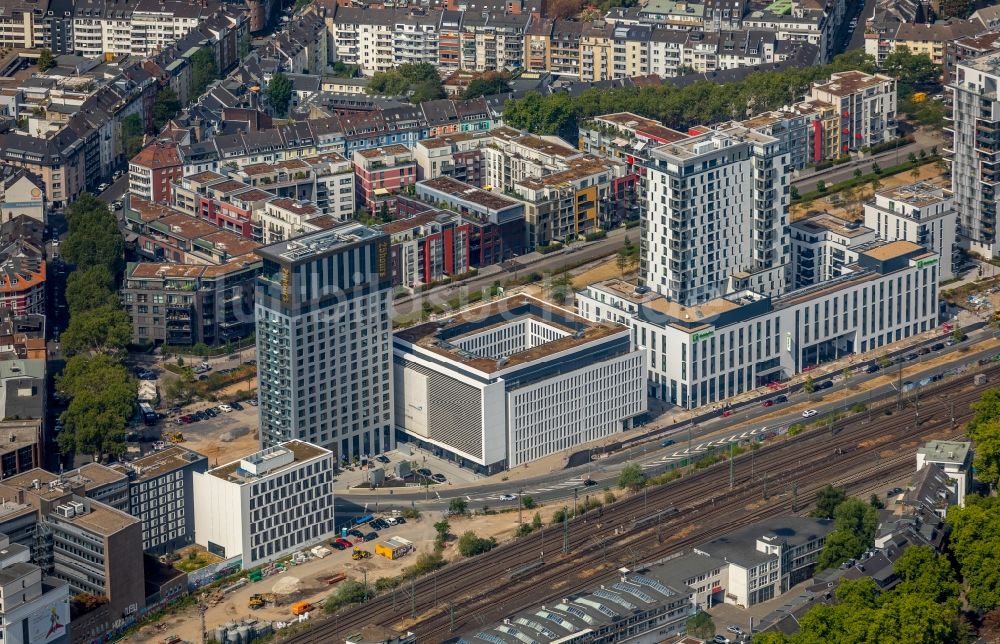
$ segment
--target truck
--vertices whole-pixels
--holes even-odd
[[[302,615],[314,609],[311,603],[305,601],[301,601],[296,603],[292,605],[292,614],[296,616]]]

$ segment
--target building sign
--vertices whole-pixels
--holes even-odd
[[[28,617],[28,641],[32,644],[47,644],[66,635],[67,631],[67,626],[70,620],[69,601],[59,601],[33,614]]]
[[[28,201],[24,202],[3,202],[2,207],[7,209],[22,208],[34,208],[43,206],[42,201]]]
[[[281,299],[283,303],[288,304],[290,301],[291,277],[289,268],[283,267],[281,270],[281,276],[280,280],[281,286]]]
[[[915,266],[919,269],[934,265],[938,263],[938,258],[930,258],[928,259],[918,260]]]
[[[389,277],[389,251],[390,249],[388,240],[385,240],[378,243],[377,248],[377,264],[378,278],[383,279]]]
[[[790,331],[786,331],[785,338],[786,351],[791,352],[792,348],[792,336]]]
[[[714,335],[714,330],[710,330],[697,332],[691,334],[691,341],[696,342],[710,337]]]

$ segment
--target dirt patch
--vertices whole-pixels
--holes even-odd
[[[868,439],[859,443],[857,448],[866,450],[877,446],[882,445],[890,441],[891,437],[886,435],[876,438],[872,439]]]

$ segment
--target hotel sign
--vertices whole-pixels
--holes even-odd
[[[938,263],[938,258],[928,258],[930,259],[917,260],[916,266],[918,269],[934,265]]]
[[[377,270],[379,278],[382,279],[389,277],[389,252],[390,248],[388,240],[384,240],[379,242],[376,249],[377,255]]]
[[[291,280],[290,269],[284,266],[281,270],[280,285],[281,283],[281,299],[284,304],[288,304],[290,302]]]
[[[697,332],[691,334],[690,338],[692,342],[696,342],[704,339],[712,337],[714,334],[714,329],[710,330]]]

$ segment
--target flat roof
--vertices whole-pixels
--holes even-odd
[[[37,419],[30,420],[6,420],[0,421],[0,439],[4,443],[0,448],[0,452],[8,452],[37,443],[39,439],[41,420]]]
[[[375,159],[383,156],[394,155],[410,154],[411,150],[406,146],[399,144],[391,144],[391,145],[375,148],[357,151],[357,153],[366,158],[371,159]]]
[[[427,187],[471,203],[496,211],[519,205],[521,202],[498,193],[491,192],[457,180],[446,175],[432,179],[424,180],[419,183]]]
[[[49,513],[50,517],[54,516],[61,520],[83,527],[92,532],[106,536],[113,535],[130,526],[141,523],[139,519],[102,503],[90,499],[74,498],[73,500],[83,503],[89,509],[86,513],[72,517],[64,517],[55,513]]]
[[[917,182],[917,183],[894,187],[878,191],[876,195],[917,207],[923,207],[945,201],[948,195],[945,189],[926,182]]]
[[[925,250],[923,246],[904,240],[898,240],[878,245],[868,250],[862,251],[864,254],[881,261],[885,261],[916,252]]]
[[[871,75],[855,70],[851,70],[831,75],[831,80],[827,82],[814,84],[814,89],[838,96],[843,96],[856,93],[865,89],[879,85],[894,79],[879,74]]]
[[[484,373],[491,373],[531,362],[546,356],[626,331],[626,327],[617,324],[592,322],[564,309],[552,306],[541,300],[520,294],[467,310],[449,318],[428,322],[395,331],[396,338],[427,351],[463,364]],[[532,318],[564,331],[567,335],[558,339],[543,343],[499,359],[472,352],[455,345],[451,342],[495,327],[516,322],[526,318]]]
[[[969,452],[971,448],[971,443],[967,442],[939,440],[933,440],[928,442],[918,449],[918,454],[924,455],[927,461],[933,462],[964,463],[968,457]]]
[[[859,225],[852,226],[847,222],[828,213],[819,213],[791,223],[792,227],[799,228],[811,233],[816,233],[825,230],[850,238],[875,232],[872,229]]]
[[[549,186],[558,186],[567,182],[572,182],[604,172],[611,171],[616,162],[606,159],[591,156],[568,161],[570,168],[537,178],[527,178],[515,183],[531,189],[539,189]]]
[[[200,460],[207,461],[207,457],[191,450],[175,445],[159,451],[154,452],[144,457],[125,464],[117,464],[116,468],[129,475],[131,481],[136,482],[152,479],[173,471],[181,469]]]
[[[291,463],[269,470],[260,478],[247,473],[243,475],[239,474],[241,462],[256,455],[269,450],[262,450],[246,456],[239,460],[231,462],[210,470],[206,473],[223,480],[239,484],[246,484],[258,479],[275,475],[303,462],[330,453],[327,449],[303,441],[293,440],[274,446],[284,448],[292,452],[294,459]]]
[[[292,263],[310,260],[363,241],[379,237],[381,233],[358,222],[346,221],[331,228],[290,239],[256,249],[255,253],[264,258],[279,262]]]
[[[97,463],[88,463],[73,471],[67,472],[65,476],[72,480],[81,482],[87,491],[110,484],[126,481],[127,477],[119,471]]]

